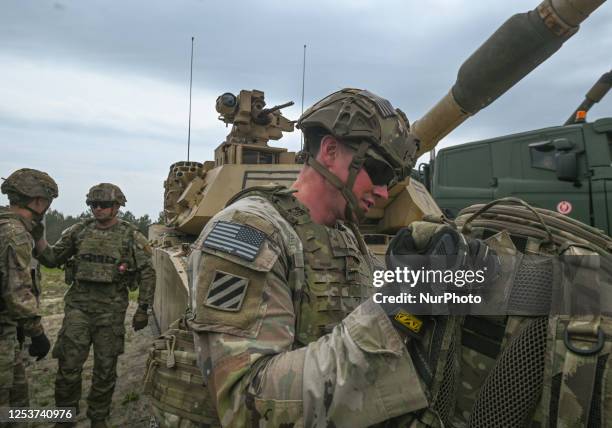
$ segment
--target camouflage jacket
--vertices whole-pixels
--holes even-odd
[[[371,265],[355,243],[357,237],[343,225],[333,228],[312,224],[306,208],[286,193],[280,197],[292,201],[292,213],[300,212],[292,225],[265,196],[253,195],[244,197],[217,214],[207,225],[196,242],[190,259],[193,319],[189,325],[195,330],[196,348],[204,378],[223,426],[341,426],[359,427],[370,426],[427,406],[427,401],[410,356],[401,338],[382,309],[370,299]],[[302,287],[296,287],[300,274],[305,276]]]
[[[40,322],[41,317],[39,313],[35,296],[36,291],[31,268],[33,244],[33,240],[30,234],[31,224],[20,216],[3,207],[0,211],[0,327],[22,326],[26,335],[33,336],[43,333],[43,328]]]
[[[52,246],[45,248],[38,257],[43,265],[51,267],[65,265],[67,281],[71,286],[65,297],[66,306],[90,312],[121,312],[126,310],[128,303],[128,290],[133,288],[139,282],[139,304],[152,304],[155,284],[155,275],[151,261],[151,250],[145,237],[132,225],[122,220],[108,229],[98,229],[94,220],[85,220],[64,230],[58,241]]]

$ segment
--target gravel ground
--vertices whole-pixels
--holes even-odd
[[[110,424],[114,427],[149,427],[148,399],[142,392],[148,349],[153,337],[151,329],[147,328],[135,333],[131,327],[131,319],[136,308],[135,297],[132,293],[126,319],[126,332],[125,353],[120,356],[118,364],[118,378],[111,410]],[[67,287],[63,281],[63,271],[55,269],[43,269],[42,297],[40,303],[43,316],[43,323],[50,340],[54,343],[63,318],[63,295]],[[30,405],[37,408],[54,406],[54,381],[57,368],[57,361],[51,358],[50,353],[45,359],[38,362],[28,356],[29,364],[27,369],[30,389]],[[77,421],[77,427],[89,427],[89,422],[86,417],[86,398],[91,384],[93,360],[93,351],[92,349],[83,370],[83,397],[80,404],[81,412]],[[36,423],[33,427],[52,427],[52,424]]]

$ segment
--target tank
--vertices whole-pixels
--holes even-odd
[[[202,162],[179,162],[172,164],[164,186],[164,207],[165,225],[153,225],[149,231],[149,238],[153,244],[153,259],[157,277],[153,310],[158,330],[165,331],[169,324],[184,313],[188,300],[187,263],[190,247],[206,223],[238,192],[250,186],[275,183],[290,186],[302,167],[296,154],[284,148],[267,145],[269,141],[282,139],[283,132],[294,131],[294,122],[283,116],[280,110],[292,102],[266,109],[264,94],[261,90],[242,90],[239,94],[225,93],[216,98],[216,108],[220,120],[232,128],[225,141],[216,148],[213,160]],[[605,0],[545,0],[532,10],[512,16],[493,33],[460,67],[456,81],[447,94],[411,126],[411,130],[421,141],[419,155],[433,149],[439,141],[469,117],[489,105],[555,52],[578,30],[580,24]],[[388,242],[396,231],[425,216],[439,216],[443,214],[423,184],[416,180],[407,179],[390,189],[388,200],[371,209],[360,227],[368,244],[376,254],[384,254]]]

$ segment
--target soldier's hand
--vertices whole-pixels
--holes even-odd
[[[40,240],[44,237],[44,230],[45,232],[44,224],[41,222],[37,222],[33,227],[30,233],[34,241],[34,242],[38,242]]]
[[[383,286],[380,291],[385,298],[379,303],[391,318],[397,329],[413,336],[423,335],[421,327],[429,315],[445,314],[464,309],[463,307],[459,308],[422,298],[424,296],[441,296],[448,290],[458,293],[467,293],[474,288],[469,284],[458,288],[441,278],[448,273],[484,270],[489,279],[493,278],[499,267],[499,260],[495,252],[482,241],[465,237],[450,226],[423,222],[415,222],[408,228],[401,230],[391,242],[386,255],[386,266],[389,271],[406,270],[422,274],[419,278],[397,279]],[[441,272],[442,275],[427,275],[427,272]],[[418,331],[411,331],[411,326],[418,326]]]
[[[37,361],[45,357],[48,353],[50,349],[51,345],[49,340],[44,332],[37,336],[32,337],[31,340],[32,342],[28,349],[29,354],[34,357],[37,357]]]
[[[143,307],[139,307],[134,314],[132,322],[132,326],[135,332],[136,331],[140,330],[144,328],[148,325],[148,316],[147,309],[141,308]]]

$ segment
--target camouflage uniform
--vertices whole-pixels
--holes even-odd
[[[96,221],[92,219],[80,222],[65,230],[55,245],[46,247],[39,257],[42,264],[52,267],[65,265],[67,282],[71,285],[65,295],[65,315],[52,356],[58,359],[58,371],[56,379],[55,398],[57,406],[78,407],[81,394],[81,372],[92,344],[94,349],[94,361],[92,385],[88,398],[88,417],[92,420],[103,420],[108,417],[116,379],[116,368],[118,356],[123,353],[125,332],[124,321],[129,300],[128,293],[139,282],[138,306],[151,305],[154,293],[155,277],[150,258],[151,252],[146,239],[133,225],[121,220],[110,228],[100,229],[96,227]]]
[[[37,284],[40,274],[32,258],[34,241],[32,232],[34,227],[41,228],[40,222],[45,213],[36,211],[30,203],[39,203],[38,199],[47,201],[47,209],[53,199],[58,196],[57,184],[48,174],[37,170],[23,168],[12,173],[1,185],[1,191],[8,196],[10,208],[0,207],[0,407],[16,406],[23,407],[29,406],[28,384],[22,357],[22,346],[25,336],[32,337],[32,343],[29,348],[30,355],[42,358],[47,354],[50,344],[44,332],[38,308],[37,297],[40,292]],[[31,212],[30,218],[24,217],[19,210]]]
[[[196,332],[196,348],[200,353],[202,370],[223,426],[293,426],[368,426],[426,406],[427,402],[411,359],[400,336],[383,310],[369,298],[374,257],[360,250],[357,238],[350,228],[340,223],[334,228],[313,223],[306,209],[287,190],[275,189],[247,195],[215,216],[200,235],[191,258],[194,289],[192,305],[197,310],[191,326]],[[214,246],[216,231],[220,224],[243,229],[262,238],[257,256],[252,261],[239,253],[231,254]],[[279,210],[292,213],[286,219]]]
[[[9,406],[29,406],[28,387],[21,352],[22,346],[17,339],[17,330],[20,329],[26,336],[38,336],[44,332],[36,301],[30,266],[32,257],[33,240],[29,232],[32,227],[31,223],[5,208],[0,208],[0,285],[1,289],[0,304],[0,368],[0,407]]]

